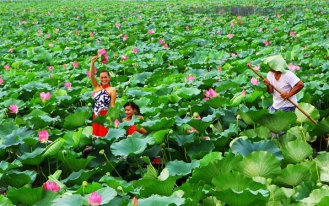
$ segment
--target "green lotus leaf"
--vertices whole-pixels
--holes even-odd
[[[45,112],[39,109],[34,109],[27,115],[23,116],[23,119],[28,122],[34,125],[34,127],[39,128],[44,128],[49,125],[54,121],[56,121],[56,118],[54,118],[54,119],[49,116],[48,113]]]
[[[319,112],[313,105],[306,103],[298,103],[298,105],[304,112],[310,116],[315,120],[318,120],[320,116],[319,113]],[[302,123],[307,122],[311,122],[311,120],[298,109],[297,108],[295,112],[297,116],[297,121]]]
[[[187,153],[188,155],[194,159],[195,158],[201,158],[205,155],[211,152],[212,152],[215,147],[213,142],[211,141],[204,140],[199,143],[199,144],[194,145],[190,145],[192,146],[188,148]]]
[[[223,159],[222,153],[218,152],[212,152],[208,154],[203,157],[200,161],[200,167],[203,167],[207,165],[211,162],[216,160],[220,160]]]
[[[146,121],[141,124],[141,126],[146,128],[147,131],[158,131],[162,129],[167,129],[174,125],[175,122],[176,121],[170,118],[160,118],[162,119],[158,119]]]
[[[259,127],[258,127],[254,129],[245,130],[240,133],[241,136],[248,136],[248,138],[258,137],[263,138],[267,138],[271,137],[271,135],[270,131],[267,127],[261,126]]]
[[[310,133],[312,136],[319,136],[329,134],[329,117],[327,117],[323,119],[318,123],[316,124],[314,128]]]
[[[50,206],[52,205],[52,201],[59,195],[59,193],[52,191],[47,191],[43,192],[45,193],[42,199],[36,203],[34,204],[37,206]]]
[[[217,197],[216,198],[230,205],[250,205],[254,202],[259,204],[262,203],[266,203],[270,197],[269,192],[266,188],[266,186],[260,183],[255,182],[250,178],[246,177],[241,174],[237,172],[233,172],[231,173],[227,173],[214,178],[213,177],[212,184],[216,186],[216,190],[210,192]]]
[[[315,189],[310,193],[309,197],[305,198],[301,200],[302,203],[306,203],[308,205],[318,205],[318,204],[324,197],[328,197],[329,196],[329,192],[328,187],[325,188]],[[326,201],[326,200],[327,199],[323,200]]]
[[[276,185],[273,184],[268,186],[271,192],[271,197],[268,202],[269,202],[274,205],[291,205],[294,199],[294,196],[292,195],[295,195],[296,191],[293,189],[283,187],[279,187]]]
[[[3,205],[14,206],[14,205],[8,198],[3,195],[1,196],[0,197],[0,205]]]
[[[206,196],[203,191],[205,189],[204,185],[200,186],[202,185],[195,183],[185,182],[180,188],[183,192],[184,190],[184,196],[182,197],[185,197],[185,204],[196,205],[198,204],[200,200],[203,200]]]
[[[243,156],[246,156],[251,153],[255,151],[266,151],[272,154],[273,155],[280,161],[283,159],[281,151],[276,145],[274,142],[268,140],[264,140],[259,142],[253,142],[253,144],[250,140],[246,139],[239,138],[232,144],[231,148],[233,153],[235,154],[239,153]]]
[[[35,171],[31,171],[27,170],[23,171],[23,172],[15,170],[10,170],[3,175],[1,179],[2,182],[7,184],[13,187],[19,188],[24,186],[26,184],[30,184],[35,181],[37,173]]]
[[[16,104],[17,105],[19,109],[24,107],[25,104],[24,101],[17,99],[8,99],[4,101],[0,104],[3,105],[4,107],[8,107],[12,104]]]
[[[272,114],[263,115],[261,119],[259,121],[262,125],[267,127],[271,132],[278,133],[281,131],[285,130],[289,125],[294,123],[295,122],[297,117],[296,117],[295,113],[291,112],[286,112],[279,110],[279,111]]]
[[[62,196],[58,197],[52,201],[52,205],[55,206],[72,205],[83,205],[83,203],[85,200],[81,195],[73,194],[75,195],[66,196]]]
[[[17,159],[16,159],[11,163],[10,163],[3,161],[0,162],[0,172],[3,173],[6,171],[10,170],[11,169],[18,168],[23,166],[22,162],[21,162]]]
[[[185,175],[190,174],[193,169],[200,166],[200,162],[197,160],[192,160],[192,162],[190,163],[186,163],[182,161],[174,160],[176,161],[171,161],[167,163],[166,167],[169,171],[169,174],[172,176],[181,175]]]
[[[298,190],[298,194],[296,198],[297,201],[299,201],[305,198],[309,197],[310,193],[315,189],[316,189],[316,187],[314,183],[315,182],[310,181],[305,181],[307,182],[302,182],[298,187],[297,185]]]
[[[170,94],[167,94],[167,98],[168,98],[170,102],[174,103],[178,103],[182,98],[177,95],[178,94],[174,92]]]
[[[175,139],[179,146],[187,145],[188,143],[192,143],[194,142],[194,138],[196,135],[197,134],[193,133],[186,135],[179,135],[176,133],[174,133],[174,135]]]
[[[75,129],[84,125],[85,125],[85,121],[89,119],[91,115],[91,113],[90,111],[86,111],[82,110],[84,111],[77,112],[66,117],[64,121],[64,128],[69,129]]]
[[[284,146],[282,150],[282,153],[285,159],[286,160],[290,163],[297,163],[302,161],[306,158],[312,155],[313,151],[312,147],[307,143],[301,140],[296,140],[294,141],[288,142],[287,145]]]
[[[242,101],[243,99],[244,101],[245,95],[246,94],[240,94],[236,96],[235,96],[230,100],[231,106],[238,106]]]
[[[21,128],[14,129],[11,133],[3,137],[2,138],[2,142],[0,145],[0,149],[5,149],[14,146],[18,146],[25,143],[24,142],[23,139],[27,138],[33,135],[35,131],[29,130],[25,127],[21,127]]]
[[[242,156],[240,155],[235,156],[234,154],[230,153],[220,160],[216,160],[209,163],[205,166],[199,168],[195,168],[192,173],[192,177],[189,182],[195,183],[204,182],[208,184],[210,184],[213,178],[217,177],[220,175],[231,172],[242,159]]]
[[[162,196],[170,196],[173,192],[176,183],[176,179],[177,181],[178,177],[173,177],[171,176],[164,180],[154,179],[144,179],[137,181],[139,182],[134,183],[134,186],[138,186],[142,187],[140,194],[143,197],[148,197],[152,195],[152,194],[156,194]]]
[[[76,193],[82,195],[91,193],[100,189],[103,187],[102,184],[95,182],[91,182],[93,183],[90,183],[86,186],[81,185],[76,191]],[[117,187],[112,187],[115,188]]]
[[[167,197],[163,196],[163,197],[157,195],[153,195],[145,199],[138,199],[138,205],[141,206],[148,206],[153,205],[162,206],[166,206],[172,204],[174,204],[178,206],[184,204],[184,198],[181,198],[173,196]]]
[[[155,144],[160,144],[162,143],[164,139],[166,134],[167,134],[169,130],[167,129],[165,130],[156,131],[156,132],[152,134],[153,138],[154,138]]]
[[[310,181],[315,182],[316,182],[320,179],[319,178],[318,174],[320,173],[319,168],[316,163],[315,161],[303,161],[305,162],[301,162],[300,165],[304,166],[309,169],[311,173],[310,180]]]
[[[7,192],[7,196],[13,204],[17,205],[18,203],[22,203],[26,205],[33,205],[40,200],[41,200],[44,194],[44,192],[43,187],[34,188],[22,187],[20,188],[12,188]]]
[[[90,177],[91,177],[98,172],[99,172],[100,169],[98,167],[97,169],[89,170],[81,170],[77,172],[73,172],[65,179],[60,182],[62,182],[68,184],[82,184],[83,181],[88,181]]]
[[[109,187],[114,188],[122,187],[122,190],[126,193],[128,193],[134,189],[131,183],[126,182],[128,181],[123,180],[110,176],[103,176],[99,181],[99,182],[107,184]]]
[[[43,154],[42,153],[42,157],[52,156],[57,154],[60,149],[61,149],[65,142],[65,140],[61,138],[56,139],[53,143],[52,143],[46,147]]]
[[[249,177],[259,177],[270,178],[274,178],[279,174],[280,174],[281,170],[279,161],[275,158],[275,156],[268,152],[264,151],[255,151],[245,156],[241,162],[240,162],[236,168],[236,172],[237,171]]]
[[[255,122],[259,120],[263,115],[268,114],[268,111],[265,109],[261,109],[263,110],[256,111],[250,110],[246,112],[245,112],[241,110],[238,111],[238,113],[241,117],[244,122],[249,125],[251,125],[255,124]]]
[[[329,205],[329,196],[326,196],[324,197],[320,200],[321,201],[316,204],[318,206],[325,206]]]
[[[263,95],[263,92],[259,91],[254,91],[252,92],[247,94],[245,98],[245,102],[249,103],[253,103],[257,98]]]
[[[109,128],[107,135],[106,134],[105,139],[108,139],[106,140],[112,141],[114,139],[116,140],[122,137],[125,137],[126,133],[126,130],[124,129],[119,129],[111,128],[110,130]]]
[[[324,182],[329,182],[329,153],[326,152],[326,153],[319,154],[314,160],[317,164],[317,165],[320,169],[319,174],[320,172],[320,180]]]
[[[119,156],[135,156],[142,153],[147,147],[147,145],[152,145],[155,143],[154,142],[153,138],[149,137],[142,139],[132,136],[114,143],[111,146],[111,150],[114,155]]]
[[[17,158],[23,163],[29,165],[38,165],[44,160],[44,156],[43,158],[42,154],[44,150],[43,148],[37,148],[32,152],[30,153],[26,153],[26,152],[21,156]]]
[[[199,120],[197,119],[192,119],[187,123],[195,129],[200,132],[204,132],[212,123],[214,120],[215,116],[213,115],[208,115],[207,117],[203,117],[203,118]]]
[[[66,151],[65,153],[63,152],[58,153],[58,157],[57,159],[62,161],[63,163],[63,167],[67,169],[69,171],[74,171],[76,172],[80,170],[86,169],[87,165],[96,157],[92,156],[88,156],[87,158],[80,158],[79,155],[71,151]]]
[[[217,109],[219,108],[230,104],[230,100],[227,98],[220,96],[219,97],[211,98],[205,102],[205,105],[208,105],[213,108]]]
[[[310,180],[311,176],[310,170],[306,167],[301,165],[293,165],[289,164],[286,168],[284,168],[279,176],[275,179],[275,183],[278,185],[289,186],[294,186],[298,185],[302,182],[305,181]]]

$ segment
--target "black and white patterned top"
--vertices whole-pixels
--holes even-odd
[[[94,111],[95,115],[99,115],[99,112],[103,110],[108,110],[108,109],[110,105],[111,98],[107,91],[104,89],[101,90],[95,93],[94,97],[95,103]]]

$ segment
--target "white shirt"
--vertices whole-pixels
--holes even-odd
[[[282,73],[280,79],[276,80],[273,72],[269,72],[267,75],[267,78],[271,84],[272,85],[278,89],[283,93],[287,93],[291,91],[292,89],[300,80],[293,72],[289,71],[285,72],[287,73]],[[275,109],[279,109],[285,107],[293,107],[294,105],[287,100],[282,98],[280,94],[275,90],[273,88],[273,106]],[[294,95],[289,98],[293,101],[293,102],[297,104],[297,99],[296,95]]]

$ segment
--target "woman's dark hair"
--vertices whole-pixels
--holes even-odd
[[[140,109],[138,105],[131,101],[129,102],[128,102],[124,104],[124,108],[128,106],[129,106],[133,109],[136,110],[137,114],[140,114]]]
[[[110,75],[108,71],[107,70],[103,70],[99,72],[101,73],[99,74],[103,73],[107,73],[110,78]]]

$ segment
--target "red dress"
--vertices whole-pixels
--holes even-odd
[[[131,125],[127,130],[126,135],[131,135],[135,132],[137,131],[137,126],[135,125]]]
[[[94,97],[95,103],[94,111],[93,115],[93,119],[95,119],[98,115],[102,116],[107,114],[109,106],[110,106],[110,101],[111,99],[110,94],[107,93],[106,88],[110,86],[108,84],[106,85],[102,85],[102,90],[99,91],[95,93]],[[92,123],[92,134],[96,136],[103,137],[107,135],[108,131],[108,129],[102,125],[101,125],[97,123]]]

